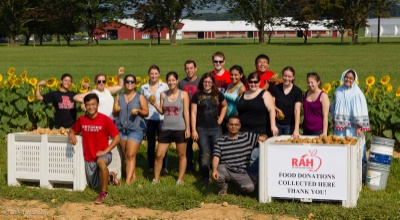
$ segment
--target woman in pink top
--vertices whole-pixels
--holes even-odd
[[[307,73],[307,81],[308,89],[305,93],[303,101],[304,118],[303,123],[303,135],[319,135],[320,137],[327,136],[328,124],[328,116],[330,103],[328,95],[322,91],[321,82],[319,75],[315,72]]]

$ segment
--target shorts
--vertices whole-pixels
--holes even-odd
[[[136,142],[140,144],[142,142],[144,134],[143,131],[128,130],[127,132],[120,131],[120,136],[121,140],[125,140],[127,139]]]
[[[86,178],[88,183],[91,188],[97,188],[101,183],[99,170],[98,166],[97,161],[90,162],[86,161],[85,162],[85,168]],[[112,159],[112,152],[99,156],[97,159],[101,158],[106,159],[107,163],[107,166],[111,163]]]
[[[176,131],[174,130],[162,130],[158,138],[158,142],[161,143],[169,143],[174,142],[177,144],[182,143],[186,143],[187,141],[185,138],[185,130]]]

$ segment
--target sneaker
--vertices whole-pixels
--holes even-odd
[[[226,189],[222,189],[218,192],[218,196],[227,196],[228,194]]]
[[[121,183],[118,179],[116,173],[114,171],[110,171],[112,172],[109,172],[110,180],[114,186],[120,186],[121,184]]]
[[[153,185],[159,184],[160,181],[158,180],[153,179],[152,182]]]
[[[108,195],[109,194],[105,192],[101,192],[98,196],[96,200],[95,199],[95,204],[101,204],[103,201]]]
[[[177,180],[176,183],[176,185],[184,185],[184,181],[182,180]]]
[[[165,169],[162,169],[162,173],[164,174],[168,174],[169,172],[167,168],[163,168]]]

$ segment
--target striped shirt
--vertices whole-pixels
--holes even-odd
[[[220,157],[220,164],[224,164],[230,171],[244,173],[249,163],[252,150],[258,143],[259,134],[248,132],[239,132],[236,139],[230,139],[227,134],[217,139],[214,147],[213,156]]]

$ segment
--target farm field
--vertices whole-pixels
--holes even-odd
[[[304,45],[301,39],[274,39],[272,44],[260,45],[254,43],[248,39],[242,40],[188,40],[182,41],[176,46],[170,46],[167,41],[163,41],[161,45],[149,45],[149,41],[99,41],[100,44],[92,47],[86,46],[84,42],[72,42],[71,46],[57,46],[57,43],[46,43],[42,46],[19,46],[9,47],[5,45],[0,46],[0,74],[6,74],[9,67],[15,67],[17,73],[27,70],[29,77],[36,77],[40,80],[50,77],[59,78],[63,73],[68,72],[74,76],[77,83],[81,77],[88,76],[91,80],[97,72],[102,72],[111,75],[115,75],[119,66],[124,66],[127,73],[132,73],[141,77],[146,76],[148,67],[152,64],[159,65],[162,75],[170,71],[176,71],[183,78],[183,63],[188,59],[196,60],[199,75],[212,69],[211,56],[215,51],[222,51],[226,57],[225,68],[229,69],[234,64],[241,65],[247,75],[255,69],[254,60],[257,55],[263,53],[270,57],[270,69],[278,73],[287,65],[293,66],[297,74],[296,84],[304,90],[306,86],[305,74],[314,71],[320,74],[323,82],[329,82],[340,79],[341,73],[346,69],[351,68],[356,70],[362,83],[368,75],[372,75],[379,79],[384,75],[389,74],[392,78],[391,82],[395,89],[399,84],[398,78],[400,63],[400,44],[395,42],[396,38],[381,40],[382,43],[363,43],[367,38],[360,40],[361,44],[352,46],[348,43],[339,44],[340,39],[314,39],[309,39],[309,44]],[[386,43],[385,40],[392,40]]]
[[[365,87],[365,81],[368,76],[374,76],[378,82],[385,74],[391,76],[390,82],[395,92],[400,85],[400,39],[394,38],[381,39],[382,43],[377,44],[375,39],[361,38],[359,45],[350,45],[348,38],[344,44],[339,43],[340,39],[318,39],[314,38],[305,46],[300,39],[273,39],[272,44],[261,45],[255,44],[252,39],[238,40],[194,40],[178,41],[178,46],[170,46],[166,40],[160,45],[149,45],[149,41],[133,42],[129,41],[103,41],[92,47],[86,46],[84,42],[74,42],[69,46],[59,46],[56,42],[46,43],[42,46],[18,46],[10,47],[5,44],[0,44],[0,71],[3,81],[7,76],[7,72],[10,67],[15,67],[17,76],[26,70],[29,78],[36,77],[40,80],[52,77],[60,78],[63,73],[68,72],[72,74],[76,84],[83,77],[89,77],[91,82],[97,72],[104,72],[109,75],[115,75],[120,66],[125,66],[125,73],[132,73],[143,78],[147,75],[147,69],[152,63],[160,66],[162,77],[169,71],[177,71],[180,77],[184,78],[183,63],[188,59],[194,59],[197,63],[199,75],[212,69],[211,56],[216,51],[225,52],[227,69],[235,64],[242,65],[247,75],[254,70],[254,58],[261,53],[267,54],[271,60],[270,69],[278,73],[284,67],[291,64],[296,70],[296,84],[305,91],[306,87],[306,73],[314,71],[320,74],[323,83],[338,80],[345,69],[352,68],[358,72],[361,87]],[[141,212],[136,218],[154,219],[163,218],[194,218],[193,213],[204,205],[211,209],[216,209],[215,213],[210,211],[199,217],[232,218],[236,217],[223,213],[239,209],[251,210],[251,214],[246,213],[240,218],[253,219],[307,219],[312,212],[314,219],[398,219],[400,215],[400,162],[398,158],[393,159],[386,190],[382,191],[372,191],[363,186],[356,208],[343,208],[341,203],[325,202],[302,203],[290,200],[278,200],[264,205],[258,202],[256,193],[244,197],[234,188],[230,189],[227,197],[221,198],[216,195],[217,187],[215,183],[205,186],[201,183],[200,173],[185,174],[185,184],[181,187],[175,186],[178,159],[174,149],[170,149],[169,174],[161,176],[163,183],[157,186],[151,184],[152,174],[148,172],[146,154],[146,145],[142,145],[137,157],[137,181],[130,186],[110,187],[110,195],[100,209],[92,204],[97,192],[87,188],[82,192],[40,189],[37,183],[24,182],[21,187],[7,187],[7,140],[0,140],[0,209],[0,218],[52,218],[56,219],[69,218],[75,210],[82,210],[81,218],[96,218],[100,219],[119,218],[132,218],[136,210],[150,209],[154,212]],[[50,210],[46,215],[27,216],[22,212],[44,213],[44,205]],[[162,215],[167,211],[174,214],[186,211],[193,214],[172,215]],[[84,209],[64,208],[70,204]],[[230,209],[220,206],[224,202],[228,202]],[[118,210],[112,207],[124,207]]]

